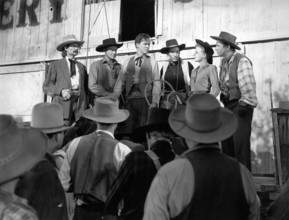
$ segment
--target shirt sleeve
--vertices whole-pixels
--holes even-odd
[[[58,175],[62,185],[64,189],[64,191],[68,191],[71,185],[70,168],[70,163],[75,153],[77,147],[81,138],[81,137],[74,139],[69,146],[67,150]]]
[[[259,220],[260,218],[260,201],[257,195],[254,182],[251,174],[244,165],[240,164],[240,168],[242,181],[245,195],[247,202],[249,206],[249,215],[248,220]]]
[[[143,220],[168,220],[175,217],[181,213],[189,204],[192,198],[194,191],[194,173],[193,168],[188,160],[181,158],[182,159],[177,159],[163,166],[159,171],[153,181],[149,190],[145,204],[144,212],[144,216]]]
[[[160,96],[161,90],[161,82],[159,81],[154,81],[153,85],[152,94],[152,102],[155,103],[159,103]],[[155,59],[152,59],[152,74],[153,80],[159,80],[160,78],[159,70],[157,62]]]
[[[114,152],[114,156],[113,158],[116,169],[119,170],[121,166],[121,165],[125,158],[131,151],[131,149],[127,146],[120,142],[116,145]]]
[[[53,62],[49,65],[48,69],[47,76],[46,74],[45,80],[43,84],[43,89],[44,93],[48,95],[53,97],[54,96],[61,96],[61,91],[65,88],[60,88],[56,86],[56,81],[57,71],[54,63]]]
[[[209,77],[211,84],[211,89],[210,94],[214,95],[216,97],[219,95],[220,91],[218,79],[218,74],[217,67],[214,65],[212,65],[209,71]]]
[[[125,80],[126,74],[128,63],[130,58],[128,58],[123,64],[121,67],[118,77],[115,84],[113,93],[113,97],[118,98],[120,96],[125,85]]]
[[[248,59],[244,57],[239,61],[238,68],[237,77],[238,75],[238,82],[241,93],[241,97],[240,101],[242,101],[246,103],[255,107],[257,106],[258,102],[256,94],[256,83],[253,71],[253,67]]]

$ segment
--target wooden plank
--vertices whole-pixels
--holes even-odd
[[[1,67],[0,70],[0,75],[5,74],[21,73],[34,72],[44,71],[45,69],[45,65],[42,63],[40,63],[38,64],[21,65],[11,66]]]
[[[156,36],[159,36],[163,34],[163,18],[164,4],[164,0],[156,0],[157,4],[156,5],[156,11],[155,13],[156,17],[156,21],[155,30]]]
[[[48,34],[50,30],[49,27],[50,20],[52,20],[53,15],[53,11],[51,10],[50,9],[49,1],[41,1],[40,3],[41,11],[39,19],[40,24],[39,25],[38,41],[37,48],[37,57],[44,57],[47,53],[47,48]]]

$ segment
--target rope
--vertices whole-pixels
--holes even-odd
[[[106,0],[104,0],[104,4],[105,14],[107,26],[107,28],[109,39],[110,37],[109,27],[107,14],[106,7]]]

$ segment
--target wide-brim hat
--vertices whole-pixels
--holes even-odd
[[[115,38],[110,38],[103,40],[103,44],[100,45],[96,47],[96,51],[101,52],[103,52],[105,48],[112,46],[117,46],[115,47],[119,48],[124,44],[122,43],[116,43],[116,42]]]
[[[237,127],[237,119],[232,112],[226,109],[221,107],[219,102],[213,95],[207,94],[196,94],[189,97],[187,101],[186,106],[182,106],[172,111],[169,117],[169,123],[173,131],[180,136],[186,139],[192,140],[199,143],[212,143],[220,141],[225,139],[231,136],[235,131]]]
[[[206,54],[212,56],[214,53],[214,49],[213,51],[212,47],[206,42],[201,41],[203,40],[197,39],[195,40],[197,44],[198,44],[202,47],[204,48]]]
[[[236,38],[237,40],[236,36],[233,35],[227,32],[222,31],[219,35],[220,36],[209,36],[212,38],[228,44],[234,48],[238,50],[242,50],[241,49],[236,43]]]
[[[151,108],[149,111],[147,120],[146,125],[137,128],[133,131],[131,135],[131,139],[136,142],[145,142],[146,140],[146,132],[155,131],[155,130],[162,131],[168,131],[174,133],[169,125],[168,121],[171,110],[162,108]]]
[[[42,159],[45,154],[48,143],[48,137],[40,131],[32,128],[18,128],[12,116],[8,115],[0,115],[0,174],[0,184],[8,181],[18,177],[30,170],[30,169]]]
[[[61,43],[57,45],[59,46],[56,47],[57,50],[61,52],[62,50],[63,52],[64,47],[71,44],[79,44],[77,45],[82,46],[84,42],[85,41],[80,41],[76,39],[75,35],[68,35],[63,38]]]
[[[42,102],[44,103],[39,103],[34,106],[32,110],[31,125],[34,128],[40,130],[45,133],[54,133],[64,131],[70,129],[71,127],[64,126],[63,110],[62,106],[56,103],[48,103]]]
[[[182,50],[187,46],[184,44],[179,45],[176,39],[169,39],[171,40],[167,40],[166,43],[166,47],[161,48],[160,52],[164,54],[167,54],[171,48],[178,47],[179,47],[180,50]]]
[[[88,109],[83,112],[83,117],[87,118],[94,121],[102,123],[106,123],[110,124],[117,123],[124,121],[128,118],[130,114],[128,110],[120,109],[119,108],[119,103],[117,99],[110,97],[100,97],[96,99],[95,98],[95,102],[93,108]]]

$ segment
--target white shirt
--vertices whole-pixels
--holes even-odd
[[[75,64],[75,66],[76,74],[74,76],[70,77],[71,81],[72,87],[78,87],[79,89],[79,79],[80,75],[79,74],[79,70],[77,64]],[[68,58],[66,57],[65,57],[68,64],[69,74],[70,72],[70,62]]]

